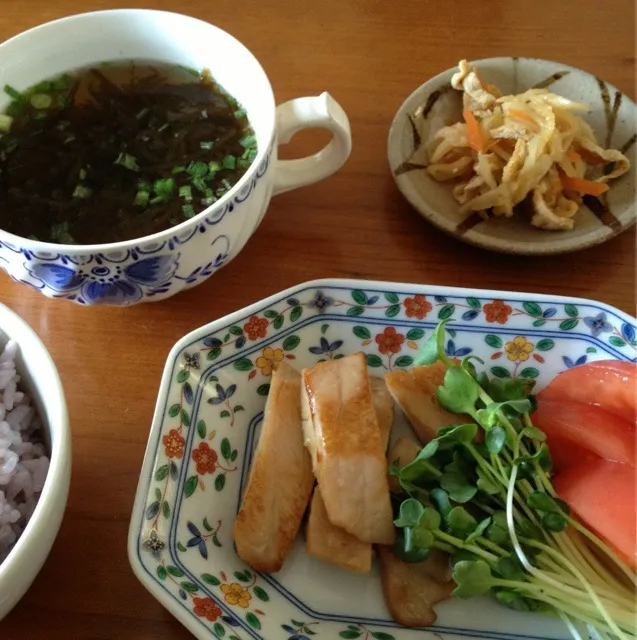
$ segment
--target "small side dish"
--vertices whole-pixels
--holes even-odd
[[[625,174],[631,168],[628,158],[618,150],[601,148],[592,129],[578,114],[588,111],[588,105],[573,101],[551,92],[546,88],[533,88],[517,95],[503,95],[497,87],[482,81],[477,70],[462,59],[458,72],[451,78],[451,88],[463,92],[463,121],[449,124],[436,131],[426,143],[427,173],[436,181],[453,183],[453,196],[460,206],[461,212],[480,212],[485,218],[489,216],[511,218],[519,205],[524,204],[530,211],[530,222],[534,227],[555,231],[573,230],[576,215],[585,196],[602,196],[609,188],[611,181]]]
[[[274,371],[262,433],[233,534],[240,557],[257,570],[279,571],[301,525],[304,512],[311,501],[306,532],[306,552],[339,567],[363,573],[371,570],[374,547],[378,553],[384,598],[394,620],[407,627],[431,626],[436,620],[435,604],[452,596],[462,599],[488,594],[510,609],[559,616],[575,638],[581,638],[579,626],[586,625],[605,640],[634,640],[637,551],[635,475],[635,449],[637,364],[602,360],[573,368],[555,378],[536,398],[532,378],[492,378],[478,368],[485,363],[475,355],[459,360],[447,354],[443,320],[408,370],[388,371],[383,379],[370,377],[363,352],[321,362],[300,373],[284,362]],[[400,437],[385,454],[394,417],[391,398],[401,407],[419,441]],[[245,548],[245,531],[259,532],[263,543]],[[288,485],[280,486],[280,469],[286,469]],[[270,562],[272,544],[277,547],[274,564]]]

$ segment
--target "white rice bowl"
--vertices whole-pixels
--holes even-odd
[[[70,485],[72,447],[68,410],[59,374],[49,352],[36,333],[19,315],[0,302],[0,622],[15,605],[35,579],[47,558],[62,522]]]
[[[10,340],[3,350],[0,346],[0,563],[6,558],[10,550],[21,534],[33,513],[44,484],[49,466],[49,459],[44,445],[42,423],[29,395],[22,389],[20,376],[16,370],[16,357],[19,347],[16,341]]]

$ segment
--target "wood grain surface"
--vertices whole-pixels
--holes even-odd
[[[41,638],[163,640],[191,636],[140,584],[129,567],[125,549],[129,520],[162,368],[169,350],[179,337],[201,325],[296,283],[319,277],[351,277],[592,297],[634,314],[635,296],[635,236],[633,229],[599,247],[575,254],[541,259],[496,255],[459,243],[431,227],[402,199],[389,173],[386,156],[387,130],[400,103],[424,80],[456,64],[458,59],[509,55],[541,57],[577,66],[602,77],[635,99],[635,8],[632,0],[598,1],[554,0],[532,3],[522,0],[317,0],[213,0],[135,1],[135,6],[180,11],[209,21],[233,34],[251,49],[269,74],[278,102],[327,90],[344,106],[351,120],[353,140],[352,158],[338,174],[322,183],[275,197],[260,228],[236,260],[205,283],[168,301],[129,308],[82,308],[64,301],[51,301],[0,273],[0,300],[21,315],[43,339],[59,369],[68,399],[73,431],[72,484],[65,518],[50,556],[31,589],[0,626],[2,640]],[[117,0],[1,0],[0,40],[43,22],[77,12],[122,6]],[[309,131],[281,150],[285,158],[308,153],[324,143],[324,136]]]

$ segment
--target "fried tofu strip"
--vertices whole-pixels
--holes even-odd
[[[383,378],[369,376],[373,405],[377,420],[383,453],[387,450],[388,445],[394,418],[394,401],[387,387]]]
[[[337,360],[330,360],[303,371],[303,401],[305,442],[311,454],[314,469],[328,517],[331,523],[344,529],[364,542],[390,544],[396,539],[386,471],[386,460],[373,401],[365,356],[361,352]]]
[[[372,561],[372,544],[360,540],[340,527],[334,525],[330,522],[318,485],[314,490],[310,508],[310,512],[306,529],[306,549],[309,554],[322,560],[349,570],[365,573],[371,571]]]
[[[318,485],[314,490],[306,531],[306,549],[309,554],[338,566],[351,570],[361,572],[370,572],[372,563],[372,544],[362,541],[342,528],[334,525],[330,521]],[[393,400],[382,378],[370,377],[373,404],[377,419],[383,449],[387,448],[394,416]]]
[[[439,405],[437,397],[437,389],[443,382],[446,369],[444,364],[439,361],[431,365],[415,366],[408,370],[395,370],[385,374],[385,381],[390,392],[397,403],[405,413],[417,436],[422,443],[426,443],[437,435],[437,430],[442,427],[458,424],[463,420],[459,416],[448,412]]]
[[[291,548],[300,526],[315,482],[310,455],[304,445],[301,415],[301,374],[285,363],[280,363],[273,373],[260,436],[255,453],[247,485],[233,531],[238,555],[256,571],[275,572],[280,570],[286,555]]]

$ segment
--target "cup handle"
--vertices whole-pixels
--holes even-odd
[[[348,118],[344,110],[328,93],[324,92],[320,96],[297,98],[284,103],[276,108],[277,144],[287,143],[296,133],[305,128],[312,127],[328,128],[333,134],[333,139],[328,145],[314,155],[299,159],[277,161],[273,193],[278,194],[311,184],[324,179],[335,172],[345,163],[351,152],[351,132]]]

